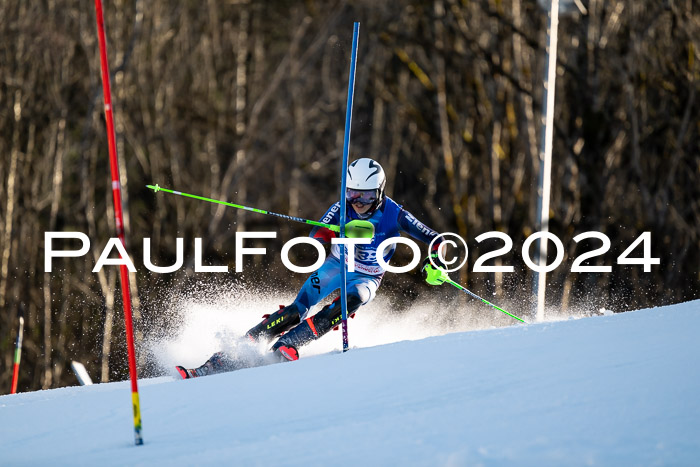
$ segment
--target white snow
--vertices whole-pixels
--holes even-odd
[[[603,316],[457,333],[378,345],[368,342],[344,354],[338,352],[339,332],[327,337],[331,351],[318,348],[297,362],[266,366],[186,381],[167,376],[139,381],[145,445],[134,447],[129,382],[121,382],[0,396],[0,465],[534,465],[700,465],[700,300],[671,306]],[[351,340],[361,341],[361,325],[350,321]],[[167,342],[158,344],[162,357],[169,354]],[[199,350],[205,357],[217,342]]]

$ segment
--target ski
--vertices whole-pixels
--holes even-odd
[[[182,366],[177,366],[175,367],[182,379],[188,379],[197,377],[195,370],[193,370],[187,369]]]

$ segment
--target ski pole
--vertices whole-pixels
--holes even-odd
[[[240,209],[273,216],[306,224],[315,226],[324,227],[336,233],[340,233],[340,226],[314,221],[292,216],[276,213],[260,209],[245,206],[186,193],[163,188],[157,185],[145,185],[156,193],[160,191],[217,204],[219,204]],[[346,236],[352,238],[372,238],[374,235],[374,226],[371,222],[357,219],[349,222],[345,225]]]
[[[425,268],[427,272],[427,276],[426,281],[431,285],[439,285],[443,283],[447,283],[466,293],[488,305],[523,323],[527,324],[524,320],[491,303],[475,294],[466,288],[450,279],[446,271],[432,266],[432,264],[428,264]]]
[[[21,350],[22,346],[23,334],[24,319],[20,315],[19,320],[19,327],[15,350],[14,356],[13,373],[12,379],[11,394],[15,394],[17,389],[18,377],[19,366],[21,357]]]

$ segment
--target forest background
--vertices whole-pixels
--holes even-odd
[[[293,292],[305,278],[282,267],[278,252],[285,240],[308,234],[307,226],[147,190],[149,184],[316,220],[338,197],[353,20],[361,22],[350,157],[372,156],[386,168],[387,193],[433,229],[458,233],[469,242],[468,264],[453,278],[519,314],[530,313],[533,276],[519,253],[524,240],[535,231],[547,14],[535,0],[267,1],[208,1],[120,0],[104,4],[128,249],[139,271],[130,275],[138,341],[169,327],[167,308],[176,294],[215,286]],[[580,0],[560,17],[554,136],[550,231],[562,240],[567,255],[563,264],[548,275],[547,306],[564,314],[607,307],[619,311],[700,298],[700,128],[698,93],[700,78],[700,12],[692,0]],[[71,360],[83,361],[96,380],[126,379],[127,371],[117,267],[91,272],[103,247],[115,233],[94,9],[92,2],[0,0],[0,393],[8,393],[18,315],[26,320],[20,391],[77,384],[68,367]],[[194,237],[203,237],[205,265],[234,265],[234,235],[240,231],[278,231],[278,239],[264,242],[269,254],[249,260],[244,274],[194,273]],[[458,306],[470,300],[453,289],[428,287],[416,273],[386,276],[381,292],[390,297],[398,314],[419,297]],[[88,235],[93,245],[86,257],[54,260],[54,273],[44,272],[45,231],[79,231]],[[515,267],[514,273],[472,273],[475,259],[503,244],[494,240],[479,245],[473,238],[494,229],[511,236],[515,247],[498,261]],[[612,273],[571,273],[573,259],[601,243],[572,241],[577,234],[593,230],[605,233],[613,242],[610,251],[589,264],[613,265]],[[662,260],[646,274],[640,266],[616,266],[616,257],[644,231],[651,231],[652,255]],[[173,274],[154,274],[143,268],[142,238],[150,236],[154,263],[174,264],[176,237],[185,238],[185,267]],[[301,247],[296,253],[298,263],[312,264],[314,255]],[[408,261],[408,250],[400,248],[396,262]]]

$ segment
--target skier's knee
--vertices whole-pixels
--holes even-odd
[[[367,300],[362,298],[362,294],[358,293],[354,292],[347,295],[347,310],[349,314],[356,312]]]
[[[371,301],[373,297],[371,290],[367,286],[363,285],[358,285],[348,290],[348,313],[355,312],[360,306],[365,305]]]
[[[308,311],[308,309],[302,306],[298,303],[297,302],[293,302],[293,303],[285,307],[290,313],[297,313],[299,316],[301,321],[303,318]]]

